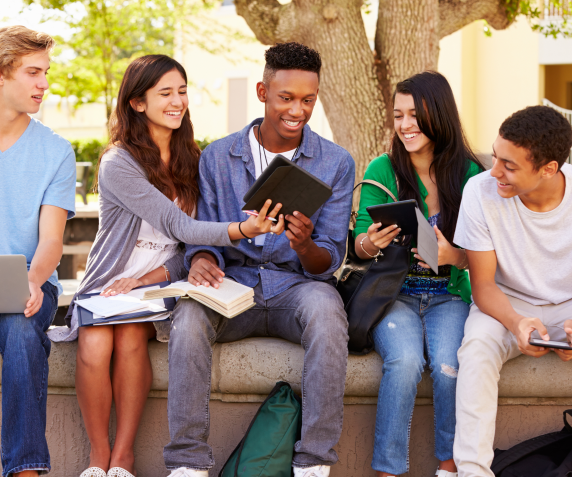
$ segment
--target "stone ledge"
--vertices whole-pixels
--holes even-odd
[[[277,381],[283,380],[291,383],[295,391],[300,392],[301,373],[304,354],[302,347],[276,338],[251,338],[236,342],[215,345],[213,355],[211,399],[226,402],[260,402],[270,391]],[[569,405],[572,401],[572,368],[552,353],[539,359],[522,356],[508,362],[503,368],[499,385],[499,403],[509,405],[519,404],[534,405]],[[367,356],[349,356],[345,393],[347,404],[375,404],[382,371],[382,361],[376,353],[371,353]],[[48,382],[50,394],[75,394],[75,367],[77,342],[69,343],[53,343],[49,361],[50,369]],[[166,397],[168,386],[168,348],[166,343],[152,341],[148,344],[154,375],[150,397]],[[417,405],[431,405],[432,393],[432,382],[426,371],[419,386]]]

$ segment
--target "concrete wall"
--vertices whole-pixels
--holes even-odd
[[[89,464],[89,444],[75,395],[52,395],[48,396],[48,442],[51,454],[53,477],[65,477],[78,476]],[[336,449],[340,460],[338,464],[332,468],[331,477],[375,477],[375,473],[371,468],[376,405],[372,404],[345,405],[342,437]],[[572,402],[568,405],[500,405],[498,414],[495,447],[507,448],[526,439],[562,428],[562,411],[572,407]],[[135,446],[137,472],[139,477],[156,477],[167,476],[169,472],[165,469],[161,450],[169,440],[167,413],[167,400],[163,398],[149,398],[144,413]],[[211,477],[216,476],[227,458],[242,437],[260,403],[233,403],[214,400],[211,404],[211,434],[209,442],[213,447],[216,465],[210,473]],[[415,410],[411,429],[410,470],[406,477],[427,477],[433,474],[438,462],[433,456],[434,439],[433,434],[433,405],[418,405]]]
[[[526,19],[520,19],[507,29],[493,32],[489,38],[483,32],[483,23],[479,21],[473,23],[441,40],[440,45],[439,71],[447,77],[453,89],[464,127],[470,142],[477,152],[490,153],[492,144],[496,138],[502,121],[512,113],[527,106],[539,104],[544,94],[542,79],[542,71],[538,63],[539,35],[532,31]]]

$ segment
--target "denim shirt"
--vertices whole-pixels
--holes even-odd
[[[311,238],[318,246],[327,250],[332,258],[330,267],[322,274],[312,274],[304,270],[295,251],[291,249],[285,233],[278,235],[267,234],[263,246],[256,246],[253,240],[242,239],[237,247],[218,247],[186,245],[185,265],[189,270],[192,257],[200,251],[209,251],[217,257],[219,266],[227,276],[246,286],[253,287],[261,280],[264,298],[268,300],[295,285],[311,280],[330,281],[335,284],[334,273],[341,265],[345,255],[347,234],[352,202],[352,192],[355,175],[355,166],[351,155],[344,149],[312,132],[309,126],[305,125],[303,131],[303,139],[298,152],[292,161],[332,187],[333,193],[326,203],[311,217],[314,228]],[[241,210],[244,204],[243,197],[255,181],[255,167],[248,136],[251,128],[263,120],[259,118],[240,131],[210,144],[202,153],[200,161],[200,196],[197,209],[197,219],[202,221],[235,222],[246,220],[248,216]]]

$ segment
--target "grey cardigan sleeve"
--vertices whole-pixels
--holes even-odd
[[[103,156],[99,172],[99,186],[109,199],[147,222],[171,239],[190,244],[195,244],[221,246],[230,246],[235,245],[228,236],[228,223],[204,222],[194,220],[182,211],[168,198],[149,182],[144,172],[127,152],[117,147],[111,149]]]

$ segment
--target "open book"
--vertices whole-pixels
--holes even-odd
[[[143,299],[148,300],[171,297],[189,297],[201,303],[228,318],[232,318],[254,306],[254,293],[253,289],[226,278],[223,278],[223,282],[219,284],[219,288],[199,286],[195,286],[186,281],[179,281],[160,289],[145,292]]]

